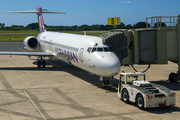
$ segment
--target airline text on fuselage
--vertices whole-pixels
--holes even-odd
[[[55,51],[57,54],[57,56],[67,59],[71,61],[73,60],[73,61],[78,63],[77,54],[77,53],[67,50],[61,48],[55,47]]]

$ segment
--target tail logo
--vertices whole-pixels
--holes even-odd
[[[38,11],[37,15],[39,24],[40,32],[45,32],[46,30],[44,26],[44,24],[42,16],[42,12],[41,7],[37,7],[36,10]]]

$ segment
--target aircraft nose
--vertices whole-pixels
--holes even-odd
[[[114,58],[110,59],[110,60],[105,62],[104,65],[104,74],[105,72],[107,76],[113,76],[119,73],[120,69],[121,65],[120,67],[120,62],[119,58]]]
[[[100,67],[99,73],[101,73],[101,76],[106,77],[114,76],[119,73],[121,65],[119,58],[118,59],[117,55],[113,54],[111,54],[107,56],[102,56],[103,59],[99,60],[99,69]]]

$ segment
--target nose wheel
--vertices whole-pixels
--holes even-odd
[[[110,91],[111,86],[110,88],[110,83],[109,82],[110,78],[102,77],[100,77],[100,81],[102,82],[102,87],[106,89],[109,89]]]
[[[102,81],[102,85],[104,88],[109,89],[109,81]]]

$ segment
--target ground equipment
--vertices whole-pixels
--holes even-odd
[[[137,107],[141,109],[148,108],[156,107],[171,106],[175,105],[176,96],[174,92],[167,88],[161,85],[156,84],[145,81],[146,77],[146,74],[144,73],[136,72],[134,73],[120,73],[120,80],[118,86],[118,91],[117,93],[119,97],[120,98],[125,102],[127,103],[132,102],[136,103]]]

